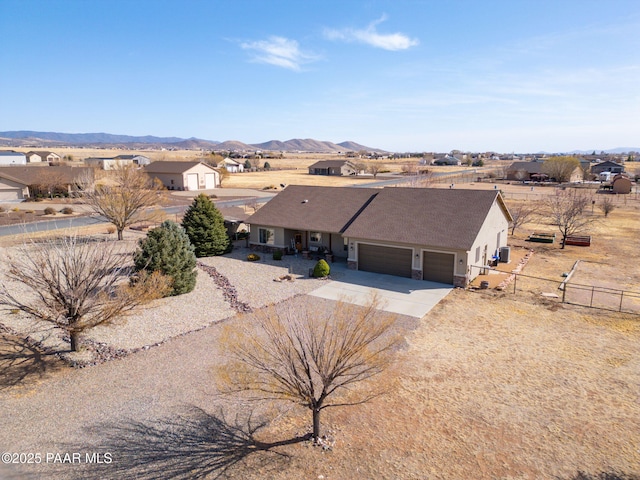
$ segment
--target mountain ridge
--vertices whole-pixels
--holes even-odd
[[[241,151],[262,150],[292,152],[335,153],[350,150],[365,150],[369,152],[385,152],[385,150],[363,146],[355,142],[347,141],[340,143],[310,139],[291,139],[284,142],[277,140],[254,144],[249,144],[235,140],[231,140],[223,142],[200,139],[193,137],[187,139],[176,137],[139,136],[119,135],[104,133],[74,133],[42,132],[26,130],[0,132],[0,145],[4,146],[33,147],[89,146],[93,145],[106,146],[130,146],[151,145],[161,147],[187,149],[232,150]]]

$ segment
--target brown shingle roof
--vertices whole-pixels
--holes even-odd
[[[53,180],[62,184],[70,184],[75,182],[79,177],[88,173],[93,178],[94,172],[92,168],[88,167],[53,166],[13,166],[9,167],[0,167],[0,175],[6,178],[18,181],[26,185],[34,185],[42,182],[46,179]]]
[[[358,212],[369,202],[372,197],[382,191],[378,189],[302,186],[291,185],[287,187],[245,221],[252,224],[304,230],[339,233],[343,231]]]
[[[319,161],[309,166],[308,168],[339,168],[343,166],[343,165],[347,163],[351,164],[352,163],[347,160],[327,160],[323,161]]]
[[[344,236],[387,242],[407,243],[466,250],[470,249],[490,209],[497,198],[509,216],[498,192],[487,190],[455,190],[419,188],[397,188],[389,187],[382,190],[344,232]]]
[[[191,168],[202,163],[198,161],[157,161],[145,166],[145,171],[149,173],[182,173]]]

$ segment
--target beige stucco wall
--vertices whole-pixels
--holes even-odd
[[[495,200],[476,238],[468,255],[468,264],[477,267],[486,266],[482,262],[486,245],[487,259],[488,263],[496,252],[501,247],[507,246],[509,224],[497,200]],[[480,272],[480,268],[470,268],[469,273],[470,279],[475,278]],[[476,254],[478,247],[480,250],[480,260],[476,263]]]

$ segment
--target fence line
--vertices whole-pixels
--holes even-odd
[[[506,285],[502,290],[515,294],[519,292],[526,292],[540,294],[540,284],[557,290],[561,290],[561,294],[557,295],[558,301],[562,303],[598,309],[625,313],[640,314],[640,292],[612,288],[593,285],[576,284],[518,273],[502,272],[511,276],[511,285]],[[481,271],[492,270],[488,267],[472,266],[472,268],[477,268]]]

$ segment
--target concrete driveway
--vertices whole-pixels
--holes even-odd
[[[326,284],[311,292],[310,295],[332,300],[340,300],[360,305],[365,305],[373,292],[377,293],[382,302],[381,309],[386,311],[414,317],[421,318],[425,315],[454,288],[451,285],[360,271],[348,270],[344,264],[331,264],[333,280],[329,280]]]

